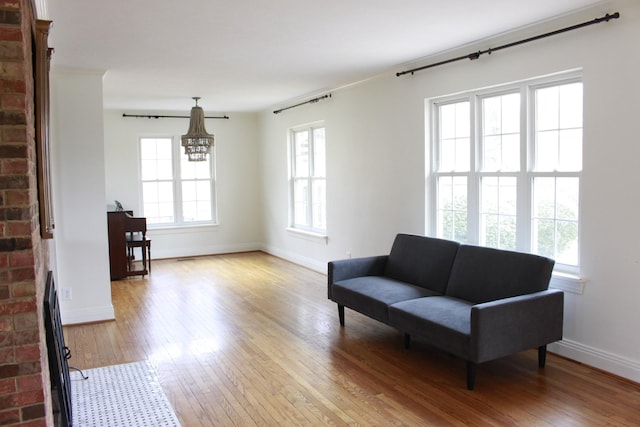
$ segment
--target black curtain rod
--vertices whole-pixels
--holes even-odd
[[[122,117],[144,118],[152,119],[167,118],[185,118],[189,119],[191,117],[189,116],[184,116],[162,115],[134,115],[123,113]],[[225,115],[223,116],[205,116],[206,119],[229,119],[229,116]]]
[[[278,114],[286,110],[301,106],[306,104],[315,103],[323,99],[330,98],[332,94],[327,94],[322,96],[290,106],[277,110],[273,111],[274,114]]]
[[[418,71],[458,61],[465,59],[474,60],[478,59],[483,54],[490,54],[493,52],[515,46],[566,32],[602,22],[607,22],[612,19],[618,19],[621,15],[617,12],[615,12],[596,19],[560,29],[507,44],[485,50],[481,50],[477,52],[428,65],[396,73],[396,76],[401,76],[407,74],[413,74]]]

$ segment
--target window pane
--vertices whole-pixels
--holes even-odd
[[[192,222],[196,220],[197,216],[197,202],[195,201],[183,201],[183,217],[185,222]]]
[[[211,179],[211,156],[207,156],[206,160],[202,161],[189,161],[188,156],[181,150],[181,163],[180,167],[181,171],[181,179]]]
[[[182,196],[183,202],[189,202],[197,200],[196,185],[197,184],[193,181],[188,181],[184,182],[183,180],[182,187]]]
[[[559,128],[559,91],[558,87],[551,87],[536,90],[536,127],[538,131],[553,130]]]
[[[578,221],[557,221],[557,233],[559,237],[558,247],[556,255],[556,262],[569,265],[578,265]]]
[[[141,175],[143,180],[166,179],[172,179],[173,174],[172,167],[172,159],[171,152],[172,138],[143,138],[140,140],[141,148]]]
[[[141,155],[141,159],[145,160],[146,159],[151,159],[155,160],[157,157],[156,155],[157,151],[156,146],[157,148],[156,139],[142,138],[140,141]]]
[[[143,204],[143,215],[147,218],[147,222],[151,224],[164,223],[170,223],[174,221],[173,187],[171,180],[173,179],[172,150],[173,139],[169,138],[140,138],[142,192]]]
[[[559,131],[559,150],[558,155],[559,159],[558,166],[558,171],[579,171],[582,167],[582,129],[568,129]]]
[[[313,180],[312,209],[312,227],[318,229],[326,229],[326,181],[323,179]]]
[[[536,128],[535,149],[536,153],[535,164],[535,169],[539,171],[580,171],[582,167],[582,83],[573,83],[565,85],[539,89],[535,90],[535,106]]]
[[[173,199],[172,184],[165,182],[145,182],[143,185],[143,212],[149,223],[168,223],[174,221]]]
[[[548,178],[534,178],[533,214],[533,246],[532,250],[536,253],[556,259],[557,262],[570,265],[577,265],[578,261],[579,178],[574,178],[552,177]]]
[[[516,250],[516,223],[517,201],[517,178],[513,177],[483,177],[481,183],[480,239],[481,245],[511,250]]]
[[[326,177],[326,150],[324,132],[324,128],[318,128],[314,130],[313,135],[313,146],[314,150],[313,155],[313,164],[314,168],[313,173],[315,177]]]
[[[157,179],[158,175],[157,168],[157,164],[155,159],[143,159],[141,162],[141,176],[142,180],[153,180]]]
[[[485,136],[483,142],[484,155],[483,160],[483,170],[488,171],[496,171],[500,169],[501,163],[501,141],[500,137],[496,136]]]
[[[502,134],[520,134],[520,93],[512,93],[501,97],[502,105],[501,104],[502,124]]]
[[[437,236],[443,238],[465,242],[467,239],[467,177],[447,177],[445,176],[438,179],[437,225]]]
[[[483,149],[483,156],[482,163],[484,171],[517,171],[520,167],[520,93],[509,94],[482,99],[483,135],[482,141]]]
[[[158,182],[148,182],[143,184],[143,198],[146,203],[154,204],[159,202],[158,186]]]
[[[536,157],[535,162],[537,170],[546,171],[553,171],[557,170],[558,152],[558,132],[554,130],[550,131],[546,131],[538,132],[537,136]]]
[[[438,170],[443,171],[468,171],[470,167],[470,103],[466,101],[464,102],[444,105],[439,107],[440,126],[439,129],[439,161]]]
[[[501,171],[520,171],[520,133],[516,134],[507,134],[502,136],[502,156]]]
[[[308,219],[308,179],[296,179],[294,182],[294,225],[309,226]]]
[[[208,221],[212,219],[211,212],[211,185],[210,181],[183,181],[182,186],[183,212],[183,219],[186,222],[201,221]]]
[[[308,131],[300,131],[294,133],[294,157],[295,155],[294,173],[296,177],[306,177],[310,175],[309,166],[309,135]]]
[[[575,128],[583,128],[583,87],[582,83],[573,83],[566,85],[560,86],[559,91],[559,111],[560,128],[564,129]]]

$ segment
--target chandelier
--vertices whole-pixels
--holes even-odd
[[[204,124],[204,112],[202,108],[198,106],[198,101],[201,97],[193,97],[196,104],[191,110],[189,128],[187,133],[181,136],[181,144],[184,148],[189,161],[205,161],[207,153],[214,144],[214,135],[207,133]]]

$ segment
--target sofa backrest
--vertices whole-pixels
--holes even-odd
[[[398,234],[395,239],[386,265],[385,276],[432,290],[440,293],[444,293],[455,256],[460,244],[456,242],[422,236],[406,234]]]
[[[461,245],[457,253],[446,290],[446,295],[475,303],[480,303],[515,296],[546,290],[549,284],[554,264],[553,260],[540,256],[529,254],[468,245]]]

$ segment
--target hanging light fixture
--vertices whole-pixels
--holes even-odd
[[[191,110],[189,128],[187,134],[181,136],[181,144],[184,148],[189,161],[205,161],[207,153],[214,144],[214,135],[207,133],[204,123],[204,112],[202,108],[198,106],[198,101],[201,97],[193,97],[196,103],[196,104]]]

